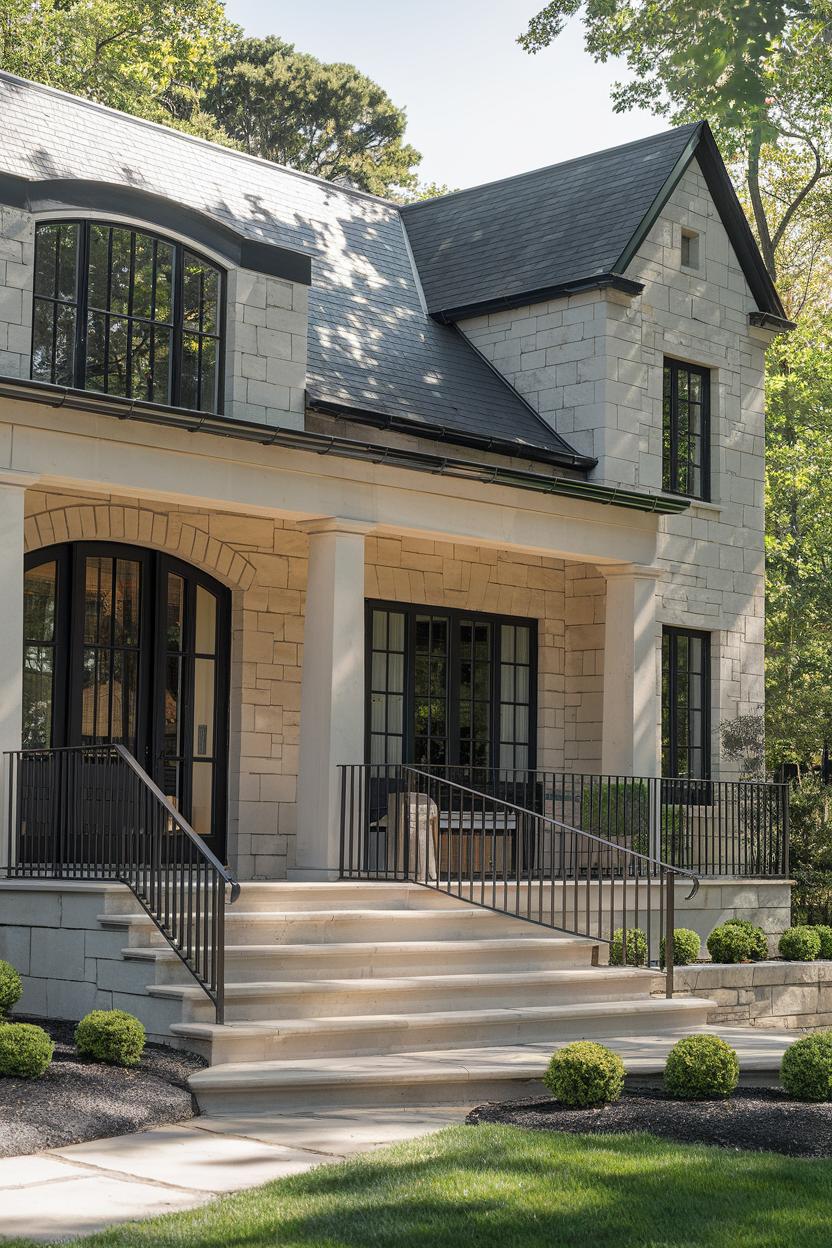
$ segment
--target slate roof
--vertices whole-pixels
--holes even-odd
[[[403,217],[431,314],[498,302],[616,271],[624,251],[701,125],[695,122],[632,143],[402,208]]]
[[[440,325],[425,314],[397,206],[191,137],[43,87],[0,73],[0,171],[32,179],[83,178],[128,185],[171,198],[208,214],[243,234],[311,254],[313,267],[310,292],[308,386],[310,400],[338,404],[419,425],[444,428],[451,443],[455,435],[503,440],[535,458],[574,456],[575,452],[503,381],[454,328]]]

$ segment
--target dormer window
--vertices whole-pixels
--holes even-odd
[[[699,236],[695,231],[687,230],[682,230],[681,239],[681,267],[691,269],[699,269]]]
[[[220,410],[222,271],[180,243],[125,226],[95,222],[47,222],[37,226],[31,377],[54,384],[207,412]]]

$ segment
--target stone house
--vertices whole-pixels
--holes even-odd
[[[786,831],[779,793],[741,784],[719,755],[719,722],[763,710],[764,352],[788,324],[705,123],[428,201],[399,206],[0,73],[0,747],[7,757],[1,931],[24,968],[30,1009],[69,1017],[89,1002],[134,1002],[147,961],[122,962],[79,898],[123,916],[118,880],[126,879],[146,912],[125,925],[157,924],[148,947],[188,962],[191,942],[158,901],[121,862],[138,799],[157,803],[166,848],[141,870],[180,882],[195,863],[172,848],[178,835],[265,898],[269,881],[326,886],[340,876],[413,883],[412,830],[393,832],[391,820],[428,820],[438,871],[520,876],[519,811],[611,841],[592,812],[647,802],[648,841],[616,813],[616,844],[700,876],[699,923],[704,933],[724,913],[756,913],[773,933],[788,920]],[[458,785],[458,799],[403,786],[407,770]],[[564,857],[530,850],[537,872],[567,871]],[[200,976],[216,994],[221,965]],[[599,851],[582,873],[599,882]]]

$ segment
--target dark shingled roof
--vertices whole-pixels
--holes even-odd
[[[85,179],[136,187],[174,200],[213,217],[243,235],[303,252],[312,257],[307,382],[310,401],[334,404],[421,426],[444,429],[449,442],[456,436],[510,443],[520,453],[543,459],[577,455],[453,328],[438,324],[425,314],[397,205],[319,180],[0,72],[0,171],[30,179]]]
[[[624,251],[700,127],[695,122],[633,143],[402,208],[402,213],[431,314],[498,303],[616,271]]]

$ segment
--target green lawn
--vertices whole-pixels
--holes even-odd
[[[232,1196],[200,1210],[118,1228],[76,1242],[88,1248],[399,1248],[643,1248],[824,1248],[832,1242],[832,1162],[668,1144],[647,1135],[570,1136],[482,1126],[450,1128],[434,1135]]]

